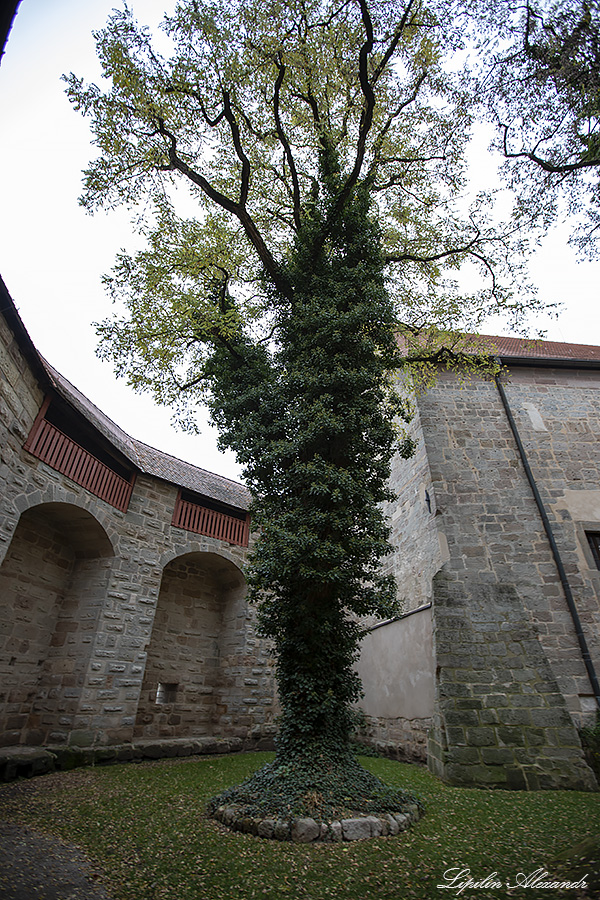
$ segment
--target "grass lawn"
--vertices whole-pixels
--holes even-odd
[[[472,879],[480,880],[497,873],[497,880],[515,885],[518,873],[530,874],[543,867],[554,879],[575,878],[600,867],[600,795],[575,792],[543,792],[523,793],[447,787],[422,768],[381,759],[362,759],[364,765],[384,780],[417,793],[427,805],[426,815],[411,831],[400,835],[353,843],[304,845],[273,842],[231,831],[205,818],[206,799],[248,776],[255,768],[272,758],[272,754],[254,753],[232,756],[101,767],[47,776],[23,784],[16,791],[11,784],[0,788],[0,819],[16,821],[61,837],[80,846],[105,871],[105,886],[116,900],[305,900],[391,900],[443,898],[579,898],[578,890],[523,888],[438,888],[448,868],[470,869]],[[586,842],[578,854],[569,850],[578,843]],[[583,870],[577,868],[577,857],[584,856]]]

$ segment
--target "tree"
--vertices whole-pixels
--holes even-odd
[[[509,182],[519,196],[518,214],[520,219],[547,224],[556,217],[560,197],[565,200],[568,213],[579,216],[581,224],[574,235],[574,242],[585,252],[595,254],[600,228],[600,6],[596,0],[537,0],[523,5],[505,1],[486,8],[487,22],[480,3],[474,7],[475,29],[486,52],[474,57],[474,87],[499,133],[498,147],[505,157]]]
[[[5,3],[0,11],[0,60],[4,53],[5,47],[21,0],[9,0],[9,2]]]
[[[492,308],[520,317],[527,306],[501,284],[519,241],[519,234],[494,230],[481,197],[467,215],[459,214],[464,178],[462,156],[470,120],[466,99],[440,67],[443,35],[438,11],[414,0],[246,0],[223,3],[182,0],[164,23],[171,56],[160,56],[129,10],[114,13],[96,42],[109,88],[87,85],[71,74],[67,88],[74,105],[90,116],[100,154],[87,171],[83,203],[90,209],[124,203],[151,210],[142,225],[149,246],[133,256],[122,253],[106,285],[126,308],[125,316],[101,324],[102,351],[134,385],[177,407],[183,420],[190,403],[207,401],[224,445],[235,450],[254,498],[253,519],[259,530],[248,579],[264,633],[274,640],[282,714],[276,761],[230,795],[246,808],[284,814],[299,809],[326,816],[347,805],[366,810],[397,808],[404,801],[359,767],[350,750],[351,704],[361,693],[354,666],[364,615],[391,616],[397,609],[394,579],[381,573],[380,561],[389,551],[387,526],[381,511],[393,453],[411,454],[413,445],[400,426],[410,418],[410,403],[398,393],[393,372],[408,361],[423,368],[455,360],[458,328],[477,325]],[[448,274],[466,260],[481,268],[482,291],[462,298]],[[194,217],[178,218],[174,207],[192,203]]]

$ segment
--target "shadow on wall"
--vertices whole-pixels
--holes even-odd
[[[99,615],[104,603],[113,549],[106,532],[91,514],[74,505],[63,503],[48,503],[31,508],[22,514],[0,571],[0,589],[4,610],[0,630],[0,746],[19,744],[36,745],[64,740],[64,732],[72,729],[92,648]]]
[[[133,737],[139,739],[195,737],[224,733],[235,724],[235,712],[230,708],[232,700],[243,686],[240,656],[244,656],[246,610],[245,606],[246,582],[241,570],[233,563],[214,553],[192,552],[175,558],[164,567]]]

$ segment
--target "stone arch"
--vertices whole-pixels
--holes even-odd
[[[247,548],[236,547],[232,552],[229,545],[216,539],[208,538],[203,538],[202,542],[198,540],[191,540],[184,543],[177,544],[174,549],[165,551],[160,558],[159,564],[163,569],[174,560],[193,554],[200,554],[204,556],[213,556],[230,563],[238,570],[244,578],[241,566],[246,562]]]
[[[44,490],[37,490],[21,495],[15,499],[15,507],[18,518],[32,508],[45,507],[49,509],[60,506],[79,509],[82,513],[81,522],[87,521],[86,513],[93,519],[103,532],[106,540],[110,546],[105,555],[110,556],[115,555],[115,550],[118,540],[115,524],[110,512],[105,510],[103,502],[84,491],[80,494],[62,483],[52,483],[45,486]]]
[[[244,630],[246,579],[235,562],[217,553],[194,550],[177,556],[167,555],[162,577],[136,720],[134,735],[139,739],[190,737],[212,735],[218,731],[223,713],[223,699],[228,687],[226,673],[230,666],[231,657],[244,652]]]
[[[22,512],[0,570],[0,591],[6,608],[0,634],[0,744],[35,744],[63,742],[74,723],[99,613],[104,601],[114,550],[105,529],[90,512],[75,504],[51,502],[30,506]]]

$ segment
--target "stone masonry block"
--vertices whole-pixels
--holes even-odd
[[[486,727],[480,727],[476,728],[467,728],[466,731],[467,742],[469,746],[476,747],[492,746],[496,745],[497,741],[496,735],[494,729]]]

